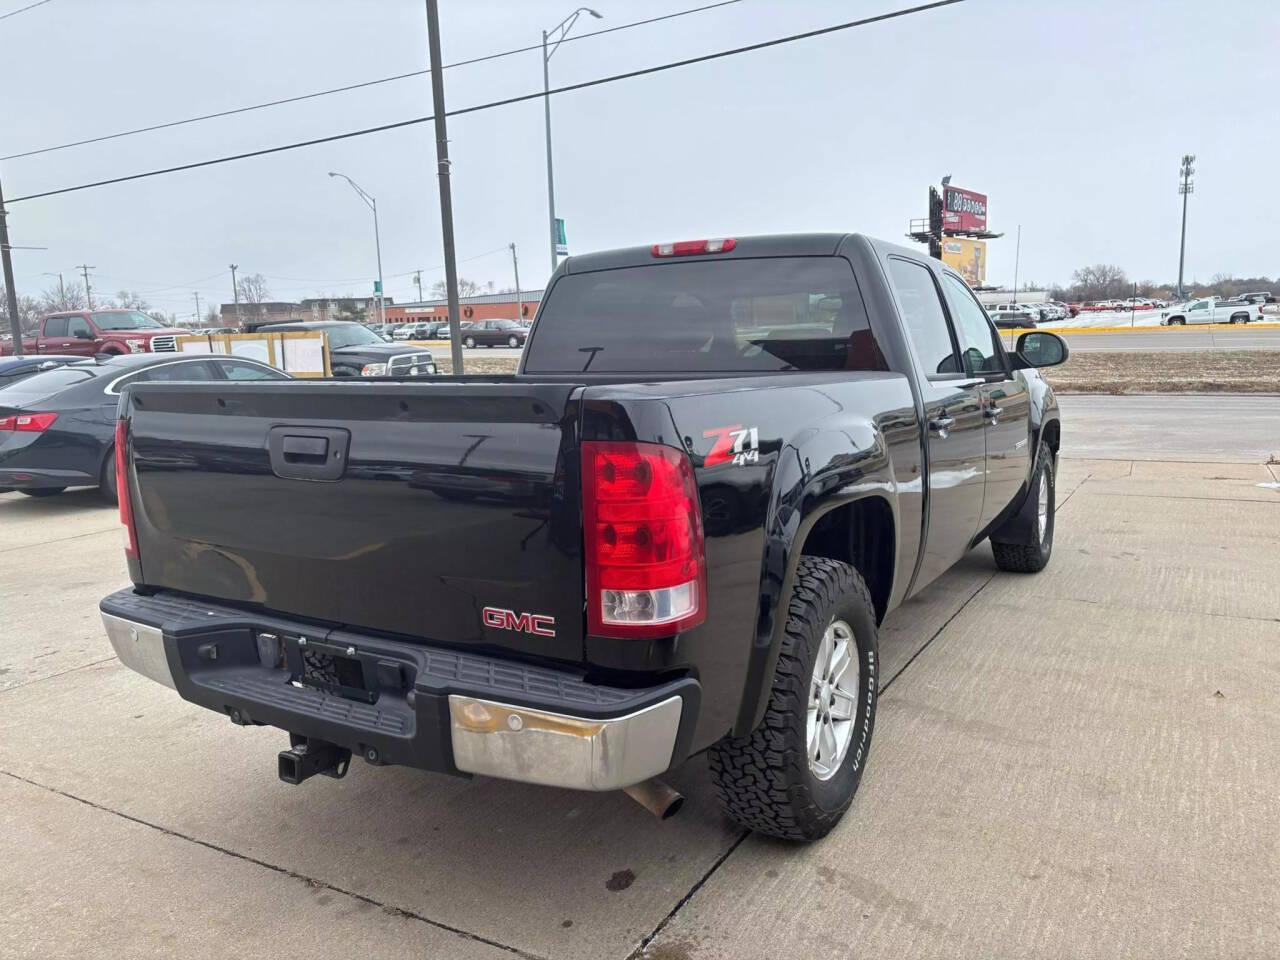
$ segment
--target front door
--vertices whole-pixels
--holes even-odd
[[[943,282],[967,372],[982,377],[982,414],[986,435],[985,492],[979,528],[984,530],[1015,499],[1030,476],[1030,396],[1024,381],[1011,369],[997,333],[966,285],[954,275],[945,274]]]
[[[95,341],[95,332],[89,321],[84,316],[72,316],[67,319],[67,347],[63,349],[66,353],[91,356],[96,354],[100,348],[99,343]]]
[[[919,372],[925,417],[927,463],[925,473],[927,529],[913,591],[937,578],[963,556],[977,533],[983,502],[986,451],[981,378],[971,376],[964,370],[932,270],[917,261],[892,256],[888,264],[900,312],[909,335]]]

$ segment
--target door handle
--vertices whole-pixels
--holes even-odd
[[[944,415],[929,420],[928,425],[929,429],[934,432],[942,439],[946,439],[949,433],[950,428],[955,425],[955,417]]]

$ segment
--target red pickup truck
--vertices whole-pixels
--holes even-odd
[[[188,332],[167,326],[140,311],[124,309],[77,311],[50,314],[43,319],[40,331],[36,336],[23,338],[23,352],[27,354],[44,353],[66,355],[124,354],[150,352],[170,352],[176,349],[175,337]],[[12,340],[0,341],[0,356],[14,353]]]

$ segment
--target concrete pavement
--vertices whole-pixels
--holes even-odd
[[[1122,459],[1064,459],[1054,562],[1039,576],[1000,574],[983,547],[884,623],[881,642],[885,681],[871,763],[850,813],[828,839],[806,848],[749,837],[719,816],[699,758],[673,778],[689,799],[678,818],[659,824],[622,795],[587,795],[481,779],[466,781],[358,764],[346,779],[286,787],[273,772],[283,733],[235,727],[114,662],[93,609],[97,598],[126,582],[115,513],[86,493],[39,501],[0,495],[0,852],[18,883],[0,885],[0,951],[22,956],[313,956],[648,957],[1270,957],[1280,953],[1280,811],[1274,783],[1280,764],[1280,490],[1280,469],[1254,463],[1153,463]],[[1098,440],[1088,413],[1065,405],[1064,455],[1077,456]],[[1242,449],[1221,451],[1223,459],[1247,460]]]

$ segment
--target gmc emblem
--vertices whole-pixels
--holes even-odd
[[[484,607],[482,613],[482,618],[485,626],[497,629],[508,630],[547,637],[556,637],[554,617],[525,613],[518,613],[504,608]]]

